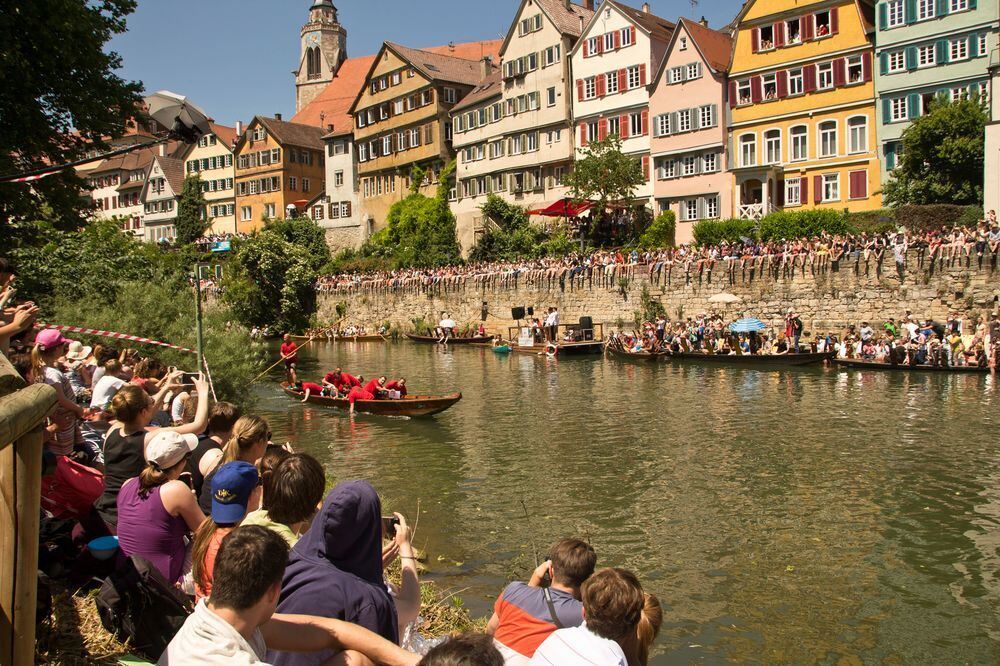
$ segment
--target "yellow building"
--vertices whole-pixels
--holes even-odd
[[[237,233],[236,214],[234,147],[237,137],[237,129],[211,123],[209,132],[192,145],[184,158],[186,176],[198,174],[201,180],[201,186],[206,204],[204,216],[211,223],[207,234]]]
[[[881,208],[880,166],[877,154],[876,113],[873,74],[874,7],[866,0],[752,0],[746,3],[738,16],[729,87],[731,162],[737,216],[756,220],[772,211],[820,208],[856,211]]]

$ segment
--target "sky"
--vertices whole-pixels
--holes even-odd
[[[282,113],[287,120],[294,114],[294,78],[291,73],[298,65],[300,54],[299,34],[313,0],[139,0],[136,12],[128,19],[128,32],[115,38],[109,46],[123,57],[122,77],[143,82],[147,93],[165,89],[188,96],[218,122],[231,126],[238,120],[248,121],[255,115]],[[376,54],[383,41],[392,41],[416,48],[504,37],[519,4],[518,0],[333,0],[346,31],[349,57]],[[650,0],[651,12],[667,19],[706,17],[714,29],[731,22],[742,2],[735,0]],[[626,1],[626,5],[641,6],[641,0]]]

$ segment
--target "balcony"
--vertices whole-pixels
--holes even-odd
[[[781,211],[781,207],[777,206],[770,202],[760,203],[739,204],[737,214],[739,219],[758,221],[770,213]]]

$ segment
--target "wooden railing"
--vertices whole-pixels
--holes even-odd
[[[52,387],[42,384],[27,386],[4,356],[0,354],[0,665],[34,663],[39,535],[40,500],[43,436],[42,425],[47,414],[56,402],[56,393]]]

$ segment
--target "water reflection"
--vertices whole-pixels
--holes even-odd
[[[304,377],[338,365],[355,373],[405,375],[414,391],[439,393],[462,390],[465,398],[453,409],[430,421],[345,416],[292,402],[272,388],[261,388],[262,405],[275,433],[322,457],[333,477],[367,477],[399,509],[412,515],[421,504],[417,543],[430,553],[431,576],[458,589],[471,607],[484,614],[507,579],[527,576],[536,552],[566,533],[591,538],[601,563],[633,567],[668,609],[655,663],[739,661],[767,663],[912,662],[998,662],[1000,471],[995,432],[998,398],[992,377],[847,372],[810,368],[765,372],[686,365],[634,365],[602,360],[497,356],[488,349],[422,347],[403,344],[321,345],[302,363]]]

